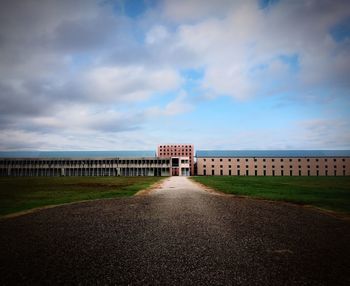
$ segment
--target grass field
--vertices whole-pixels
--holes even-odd
[[[260,198],[290,202],[299,204],[315,206],[321,208],[350,214],[350,177],[249,177],[215,176],[193,177],[194,180],[222,192],[231,194],[248,196]]]
[[[0,216],[39,207],[93,199],[121,197],[124,196],[130,196],[134,194],[138,191],[146,188],[161,179],[160,177],[2,177],[0,180]]]

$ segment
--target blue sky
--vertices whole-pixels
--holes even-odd
[[[75,0],[34,0],[22,1],[4,0],[0,13],[0,150],[151,150],[161,143],[192,143],[199,149],[350,149],[350,2],[339,0],[330,1],[322,0],[299,1],[225,0],[210,1],[200,0]]]

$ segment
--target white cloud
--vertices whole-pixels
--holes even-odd
[[[168,39],[170,35],[166,28],[166,27],[160,25],[156,25],[149,30],[146,35],[146,43],[149,44],[156,44],[160,42],[164,42],[167,38]]]
[[[166,0],[162,2],[162,14],[164,14],[165,18],[176,22],[197,21],[205,17],[218,17],[224,15],[231,7],[235,5],[235,2],[240,2],[242,1],[222,0],[211,1],[195,0],[178,0],[174,1],[170,0]]]
[[[172,116],[185,113],[190,112],[194,107],[185,91],[180,91],[180,92],[174,100],[170,102],[163,108],[157,107],[153,107],[147,110],[146,109],[146,114],[151,117],[170,116]]]
[[[220,19],[202,19],[193,24],[181,25],[178,31],[179,46],[195,54],[198,60],[195,64],[205,67],[204,88],[212,90],[218,94],[227,94],[239,99],[250,97],[263,89],[267,81],[273,81],[276,76],[287,85],[293,73],[283,70],[284,78],[280,72],[282,65],[275,60],[279,55],[298,55],[300,69],[298,78],[292,78],[295,82],[289,85],[290,90],[298,84],[303,85],[308,88],[324,86],[333,83],[348,86],[344,76],[350,73],[349,50],[346,43],[336,43],[329,34],[330,28],[346,16],[350,16],[350,2],[342,1],[311,1],[307,2],[293,1],[282,1],[267,10],[260,9],[255,1],[245,1],[238,4],[232,9],[228,9],[226,16]],[[260,71],[263,81],[258,77],[250,77],[250,71],[264,65],[269,67]]]
[[[133,66],[117,67],[102,67],[94,69],[85,76],[81,85],[86,93],[92,98],[99,100],[113,100],[117,101],[121,100],[128,101],[138,101],[147,99],[154,93],[159,92],[163,92],[178,88],[181,82],[181,79],[176,71],[169,69],[163,69],[151,70],[141,66]]]

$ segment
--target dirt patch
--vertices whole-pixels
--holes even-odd
[[[147,188],[143,190],[138,191],[134,196],[143,196],[148,195],[153,191],[156,189],[160,188],[161,186],[167,178],[165,178],[153,184]]]
[[[232,196],[231,194],[227,194],[216,190],[205,185],[194,180],[190,178],[189,178],[191,181],[205,191],[216,195],[225,196]]]

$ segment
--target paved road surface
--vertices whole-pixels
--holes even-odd
[[[350,285],[350,223],[318,212],[290,205],[230,197],[206,192],[186,178],[170,177],[160,188],[148,195],[122,199],[105,200],[62,206],[11,219],[0,221],[0,285],[56,285],[60,284],[83,285],[237,285]]]

